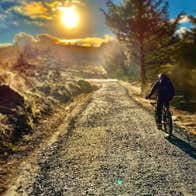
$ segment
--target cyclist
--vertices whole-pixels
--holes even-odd
[[[146,97],[146,99],[149,99],[157,90],[157,101],[155,114],[156,116],[157,125],[158,129],[162,129],[162,113],[163,105],[165,105],[168,110],[169,108],[169,102],[171,101],[175,94],[175,90],[171,81],[166,74],[159,74],[159,80],[155,83],[150,92]]]

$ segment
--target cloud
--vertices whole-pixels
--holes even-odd
[[[42,42],[49,43],[54,43],[60,45],[74,45],[88,47],[99,47],[104,43],[110,42],[111,41],[115,39],[109,35],[106,34],[103,38],[99,37],[89,37],[78,39],[61,39],[48,34],[42,34],[37,36],[37,40]]]
[[[52,19],[52,18],[48,10],[42,3],[43,2],[38,2],[32,1],[34,2],[26,3],[28,2],[23,2],[22,5],[18,6],[13,6],[11,10],[13,10],[18,13],[22,15],[26,16],[32,19]]]
[[[11,46],[13,46],[9,43],[0,43],[0,50],[1,48],[5,48]]]
[[[110,41],[114,40],[114,38],[108,35],[106,35],[102,38],[98,37],[90,37],[79,39],[67,39],[67,40],[56,37],[49,34],[40,34],[35,37],[26,33],[22,32],[18,34],[17,34],[14,39],[14,44],[22,46],[28,45],[32,43],[38,42],[46,44],[52,44],[65,46],[68,45],[74,45],[87,47],[91,47],[91,46],[95,47],[99,47],[104,43],[110,42]]]
[[[75,4],[73,5],[86,6],[86,4],[85,0],[75,0],[69,1],[59,0],[58,3],[59,1],[59,5],[64,6],[69,6]]]
[[[44,6],[50,10],[55,11],[56,11],[57,6],[58,8],[59,2],[57,1],[53,1],[51,2],[46,2],[45,1]]]
[[[76,40],[76,43],[80,43],[82,46],[91,47],[89,46],[99,47],[104,43],[106,43],[113,40],[114,38],[109,35],[106,34],[104,37],[105,38],[97,37],[89,37],[81,39],[80,38],[77,42]]]
[[[61,38],[80,38],[92,36],[95,37],[102,36],[105,34],[109,34],[111,33],[109,29],[105,24],[105,19],[103,15],[98,8],[105,7],[105,0],[66,0],[16,0],[0,0],[0,23],[5,25],[0,25],[0,29],[1,33],[0,42],[10,42],[15,34],[21,31],[27,32],[34,35],[45,32]],[[69,4],[75,4],[81,17],[81,21],[79,27],[73,30],[74,31],[69,31],[62,26],[60,22],[60,14],[61,14],[57,8],[60,6],[69,6]],[[7,34],[7,28],[5,31],[6,26],[11,33]]]
[[[190,20],[188,15],[182,15],[179,21],[180,24],[189,23],[190,23]],[[171,18],[170,21],[171,23],[175,22],[176,18]]]
[[[3,0],[0,4],[3,10],[8,10],[8,12],[16,13],[22,16],[25,16],[29,18],[34,20],[38,19],[49,20],[53,19],[53,18],[56,13],[58,5],[59,6],[69,6],[70,2],[71,2],[72,6],[74,4],[80,6],[85,6],[84,1],[80,0],[65,1],[63,0],[52,0],[48,1],[38,0],[24,0],[18,1],[21,3],[16,3],[15,1],[11,0]]]
[[[17,24],[19,23],[18,21],[22,21],[22,23],[25,22],[26,24],[30,24],[38,26],[43,26],[48,22],[49,22],[54,19],[58,15],[58,11],[57,7],[61,6],[59,5],[68,6],[69,3],[70,5],[70,1],[58,0],[51,0],[47,1],[41,0],[22,0],[18,1],[12,0],[1,0],[0,3],[0,20],[12,17],[13,18],[17,20]],[[84,1],[73,0],[71,3],[80,6],[84,6]],[[11,21],[7,20],[8,24],[10,22],[11,24]],[[12,23],[12,24],[16,24],[16,22]]]
[[[33,42],[36,42],[37,41],[33,36],[23,32],[20,33],[16,35],[15,34],[14,40],[14,44],[19,45],[20,45],[24,46],[29,44]]]
[[[189,17],[187,15],[183,15],[180,20],[179,23],[189,23],[190,21]]]
[[[187,29],[189,28],[184,27],[180,27],[175,33],[179,35],[180,36],[182,36],[191,30]]]
[[[47,43],[45,42],[50,43],[58,43],[60,40],[61,39],[54,36],[47,34],[39,34],[37,37],[37,41],[43,42]]]
[[[20,5],[19,0],[18,2],[13,0],[1,0],[0,5],[1,8],[3,8],[1,9],[5,11],[11,8],[12,7],[19,5]]]

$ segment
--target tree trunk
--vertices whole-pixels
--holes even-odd
[[[145,66],[143,65],[141,65],[141,94],[144,94],[145,93],[146,81],[146,73]]]
[[[143,41],[143,37],[141,37],[140,42],[140,71],[141,87],[141,93],[144,94],[146,83],[146,71],[144,59],[144,54]]]

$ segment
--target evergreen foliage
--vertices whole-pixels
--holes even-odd
[[[187,107],[189,107],[192,111],[196,111],[196,90],[195,92],[196,84],[196,61],[195,54],[196,48],[196,17],[192,16],[189,16],[190,21],[193,25],[192,28],[179,36],[179,40],[177,46],[178,46],[175,53],[174,60],[175,60],[171,75],[172,80],[173,80],[177,90],[177,98],[181,97],[181,100],[178,100],[180,108],[181,107],[183,106],[187,111]]]
[[[144,90],[147,79],[147,69],[152,70],[156,67],[167,63],[171,61],[172,59],[173,52],[176,46],[175,32],[177,28],[178,22],[180,19],[180,14],[172,23],[169,19],[168,14],[168,2],[163,0],[125,0],[120,4],[116,4],[109,0],[107,4],[108,9],[107,11],[103,11],[105,15],[106,21],[108,25],[121,43],[125,44],[129,52],[128,53],[131,57],[131,63],[132,67],[135,63],[139,67],[140,71],[140,77],[142,85],[142,91]]]

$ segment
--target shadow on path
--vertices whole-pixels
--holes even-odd
[[[190,156],[195,159],[196,159],[196,149],[191,146],[191,145],[180,139],[175,136],[170,137],[172,138],[166,137],[166,138],[168,141],[182,150]]]

